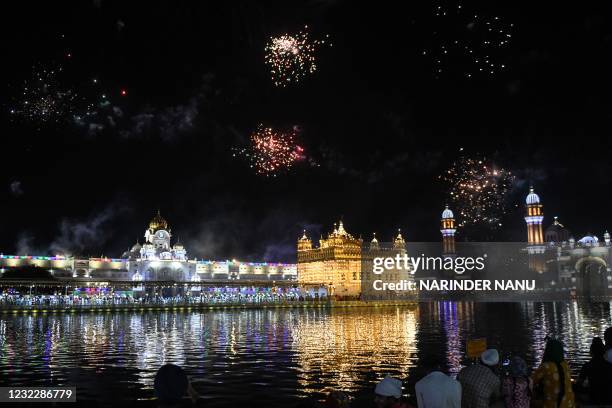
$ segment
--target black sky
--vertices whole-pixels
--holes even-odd
[[[522,202],[531,181],[543,199],[547,225],[556,214],[577,237],[590,231],[601,236],[612,224],[609,208],[610,156],[612,23],[607,10],[578,3],[571,8],[537,2],[464,3],[478,13],[501,16],[514,24],[514,38],[502,57],[509,70],[488,78],[465,79],[458,63],[436,80],[431,62],[421,52],[432,44],[432,2],[406,7],[395,1],[358,4],[349,1],[259,2],[101,2],[21,3],[5,13],[2,38],[5,71],[3,96],[0,246],[2,253],[68,251],[81,254],[117,256],[141,236],[158,207],[193,256],[222,259],[233,257],[292,261],[294,240],[305,226],[316,237],[342,216],[349,231],[369,239],[372,230],[387,241],[399,226],[409,241],[433,241],[439,238],[438,223],[447,195],[435,177],[459,156],[459,147],[469,154],[485,155],[519,176],[508,199],[510,208],[501,231],[489,234],[499,240],[523,240]],[[95,92],[88,82],[97,77],[124,114],[122,122],[93,135],[71,122],[44,125],[14,120],[8,112],[34,64],[64,64],[68,80],[80,93]],[[272,180],[255,175],[244,163],[232,157],[232,147],[243,144],[259,122],[281,127],[300,126],[302,143],[321,167],[300,166]],[[334,45],[319,52],[318,72],[295,87],[280,89],[272,85],[263,58],[268,36],[300,30],[307,23],[314,37],[329,34]],[[145,113],[154,118],[151,127],[134,132],[135,120]],[[121,89],[129,91],[126,97],[118,96]]]

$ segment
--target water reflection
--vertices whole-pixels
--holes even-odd
[[[449,371],[454,374],[461,368],[467,339],[471,337],[486,337],[489,344],[504,352],[521,353],[533,368],[540,362],[546,335],[560,337],[566,345],[573,375],[588,358],[588,348],[593,335],[602,336],[605,328],[612,325],[611,304],[537,303],[487,304],[440,302],[421,304],[417,307],[281,310],[214,311],[198,313],[121,313],[38,315],[0,315],[0,385],[76,385],[79,398],[104,400],[108,395],[129,400],[151,398],[153,377],[158,367],[165,363],[174,363],[185,367],[199,393],[205,397],[207,405],[220,406],[230,403],[250,403],[255,400],[278,406],[304,396],[319,396],[332,389],[368,393],[375,382],[388,373],[413,383],[418,375],[418,362],[427,352],[445,356]]]
[[[414,309],[396,308],[368,309],[354,308],[328,311],[314,310],[306,313],[299,319],[292,322],[293,344],[298,365],[297,377],[301,389],[306,393],[330,391],[336,389],[355,391],[365,383],[377,381],[389,373],[407,378],[411,368],[416,365],[417,344],[416,340],[418,333],[417,314]]]

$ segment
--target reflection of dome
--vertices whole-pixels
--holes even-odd
[[[530,192],[526,198],[526,203],[527,205],[534,204],[538,204],[540,203],[540,199],[539,197],[534,191],[533,187],[530,187]]]
[[[163,218],[161,217],[159,209],[157,213],[155,216],[151,221],[149,224],[149,228],[153,230],[154,231],[161,230],[159,229],[167,230],[167,221]]]
[[[454,218],[454,214],[453,213],[449,208],[450,207],[446,206],[445,209],[442,214],[442,219],[452,219]]]
[[[558,221],[557,217],[554,217],[554,223],[548,227],[545,232],[545,242],[553,242],[558,243],[568,241],[570,236],[570,232]]]

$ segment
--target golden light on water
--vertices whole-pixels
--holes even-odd
[[[358,308],[333,310],[328,314],[317,310],[309,311],[302,319],[295,321],[292,327],[293,345],[296,352],[298,365],[298,382],[306,393],[336,390],[354,391],[358,389],[370,372],[374,372],[379,379],[391,372],[407,378],[411,368],[416,365],[418,327],[417,322],[418,308]],[[323,378],[326,387],[321,391],[320,385]]]

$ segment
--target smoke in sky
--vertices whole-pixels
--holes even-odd
[[[84,219],[65,218],[61,220],[59,227],[59,233],[53,240],[49,246],[49,250],[52,254],[75,255],[81,255],[85,252],[96,250],[103,250],[104,246],[114,234],[113,232],[116,228],[115,222],[118,217],[129,210],[128,207],[114,203]]]

